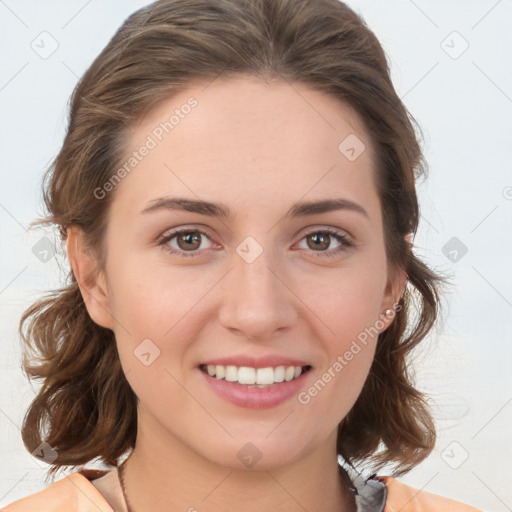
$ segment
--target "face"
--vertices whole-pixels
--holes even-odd
[[[370,142],[357,114],[334,98],[300,84],[267,83],[252,77],[195,85],[159,105],[131,130],[127,143],[127,170],[108,192],[114,194],[105,237],[106,264],[87,305],[93,320],[114,330],[125,375],[139,399],[139,430],[166,446],[178,446],[218,464],[241,468],[245,455],[261,457],[257,467],[273,467],[293,461],[326,447],[333,451],[338,425],[358,398],[373,359],[377,335],[391,323],[382,313],[393,304],[397,288],[387,269],[381,212]]]

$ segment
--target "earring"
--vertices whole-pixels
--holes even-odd
[[[388,309],[385,311],[385,315],[388,316],[390,316],[392,314],[393,310],[392,309]]]

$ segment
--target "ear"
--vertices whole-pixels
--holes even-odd
[[[407,274],[404,268],[394,269],[390,272],[385,291],[382,304],[383,314],[387,310],[394,310],[396,307],[402,295],[406,285],[407,279]]]
[[[383,298],[381,317],[385,317],[386,329],[392,321],[395,315],[396,308],[405,289],[407,281],[407,274],[404,268],[396,268],[390,270]],[[404,237],[407,243],[411,247],[412,245],[412,235],[409,234]]]
[[[113,329],[113,324],[108,297],[108,291],[104,272],[98,270],[98,265],[97,258],[90,249],[86,247],[83,231],[75,225],[67,229],[67,252],[73,274],[78,284],[88,312],[92,320],[97,324],[103,327]]]

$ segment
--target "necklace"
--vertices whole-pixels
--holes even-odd
[[[124,479],[124,467],[128,459],[126,459],[118,468],[118,475],[120,484],[122,491],[123,497],[127,511],[128,512],[133,512],[128,499],[125,486]],[[344,476],[346,480],[349,485],[349,491],[352,498],[351,501],[351,506],[353,506],[353,502],[354,496],[358,494],[357,490],[354,486],[347,473],[340,468],[340,473]]]
[[[118,468],[118,475],[126,508],[128,512],[132,512],[132,509],[129,503],[126,492],[124,481],[124,466],[127,460],[125,460]]]

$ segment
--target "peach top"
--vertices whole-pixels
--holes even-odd
[[[94,478],[98,478],[106,474],[107,470],[99,470],[83,469],[67,476],[44,489],[14,502],[1,509],[1,512],[33,512],[37,511],[52,512],[116,512],[91,482]],[[376,478],[386,486],[386,498],[384,507],[381,512],[483,512],[475,508],[465,504],[420,490],[414,488],[398,481],[392,477],[378,477]]]

